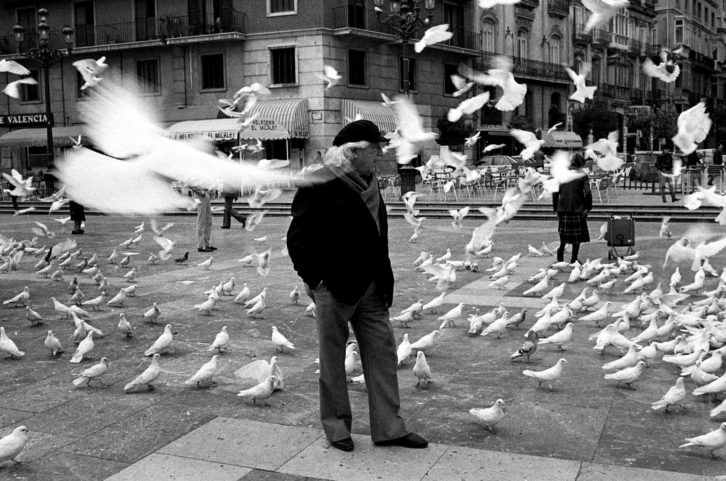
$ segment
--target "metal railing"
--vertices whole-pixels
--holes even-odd
[[[84,47],[174,37],[208,35],[225,32],[236,32],[245,33],[245,13],[233,10],[220,16],[217,22],[208,25],[201,17],[178,16],[150,17],[137,19],[136,21],[111,24],[87,24],[74,26],[74,47]],[[13,34],[0,38],[0,52],[11,53],[18,51]],[[54,48],[65,48],[64,38],[60,31],[50,31],[50,45]],[[21,50],[25,51],[37,45],[37,32],[26,32]]]
[[[393,35],[397,35],[393,28],[389,25],[383,24],[379,22],[376,14],[372,8],[368,8],[364,5],[344,5],[333,9],[333,28],[354,28]],[[471,49],[479,49],[480,45],[480,37],[478,33],[473,33],[462,27],[457,27],[450,25],[449,30],[454,34],[450,40],[444,44]],[[421,33],[426,29],[422,27],[418,33]]]
[[[548,12],[552,14],[560,15],[566,17],[569,13],[570,2],[567,0],[548,0]]]
[[[617,99],[630,99],[632,90],[634,90],[629,87],[621,86],[605,83],[603,83],[598,86],[597,92],[606,97],[609,97]]]
[[[611,33],[603,29],[594,29],[591,31],[592,35],[592,39],[594,43],[598,43],[606,45],[610,43],[612,37]]]
[[[534,77],[538,79],[564,81],[569,82],[569,78],[562,65],[555,63],[541,61],[532,59],[508,56],[513,61],[513,74],[521,76]],[[475,69],[484,71],[491,68],[491,59],[496,56],[500,56],[502,53],[482,51],[482,57],[474,60],[473,65]]]
[[[631,52],[638,54],[640,54],[643,50],[643,43],[640,41],[635,39],[631,39],[630,42],[630,48]]]

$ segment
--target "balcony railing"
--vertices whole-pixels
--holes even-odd
[[[133,22],[129,22],[110,24],[74,25],[74,47],[86,47],[174,37],[208,35],[225,32],[236,32],[245,33],[245,13],[234,10],[219,17],[218,21],[212,24],[208,24],[201,19],[187,16],[170,16],[161,18],[151,17],[138,19]],[[13,35],[0,38],[0,52],[11,53],[17,51],[16,45]],[[61,31],[50,31],[50,45],[55,48],[66,48]],[[37,33],[27,33],[21,49],[25,51],[37,45]]]
[[[525,1],[523,1],[515,5],[515,16],[529,21],[534,21],[535,15],[534,10],[524,5]]]
[[[555,17],[564,18],[568,16],[569,12],[570,2],[567,0],[548,0],[548,14]]]
[[[592,39],[594,43],[598,43],[604,45],[608,45],[611,41],[612,34],[606,30],[600,29],[592,29]]]
[[[517,57],[513,58],[509,56],[513,63],[513,73],[517,76],[525,76],[543,80],[569,82],[569,78],[562,65],[555,63]],[[502,53],[482,51],[482,55],[481,59],[476,59],[473,63],[474,69],[485,71],[491,68],[491,59],[502,54]]]
[[[613,99],[629,100],[631,97],[631,93],[632,89],[629,87],[620,86],[606,83],[603,83],[598,86],[597,92],[606,97],[615,98]]]
[[[333,28],[354,28],[393,35],[397,35],[390,25],[382,24],[378,19],[375,10],[367,8],[363,5],[346,5],[334,8],[334,23]],[[480,36],[463,28],[458,28],[450,25],[449,30],[454,34],[451,39],[443,44],[477,50],[480,48]],[[418,34],[423,33],[424,28],[420,28]]]
[[[628,49],[631,38],[626,35],[619,34],[615,33],[611,33],[611,42],[615,47],[619,47],[623,49]]]
[[[539,7],[539,0],[521,0],[521,2],[517,5],[521,5],[523,7],[530,9],[535,9]]]
[[[630,42],[630,50],[632,54],[639,55],[643,50],[643,46],[644,44],[640,41],[635,39],[631,39]]]

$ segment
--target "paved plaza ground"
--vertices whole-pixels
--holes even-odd
[[[317,339],[314,319],[304,314],[307,297],[298,305],[291,304],[287,295],[299,281],[282,249],[288,218],[267,218],[253,231],[218,229],[221,219],[216,216],[212,242],[217,248],[210,270],[196,265],[210,256],[196,251],[194,216],[159,219],[177,223],[168,233],[177,243],[175,253],[191,252],[188,263],[148,265],[145,260],[154,245],[149,232],[135,249],[137,296],[128,299],[124,306],[91,311],[91,323],[105,332],[88,359],[80,365],[69,364],[73,326],[53,312],[50,296],[69,302],[68,282],[76,275],[88,299],[97,295],[95,284],[85,274],[66,272],[64,281],[56,282],[34,275],[35,258],[24,258],[16,272],[0,273],[0,298],[5,299],[29,286],[33,308],[46,318],[42,327],[30,327],[22,308],[0,307],[0,324],[27,355],[21,360],[0,359],[0,435],[23,423],[30,429],[31,442],[20,457],[22,464],[0,468],[0,479],[56,480],[207,479],[281,480],[316,479],[603,480],[607,479],[680,480],[708,479],[726,474],[726,462],[698,449],[677,449],[684,439],[716,429],[718,422],[708,419],[713,402],[688,395],[683,409],[667,414],[651,412],[650,403],[660,398],[677,377],[678,369],[656,360],[631,390],[603,379],[602,364],[618,357],[614,352],[598,355],[587,338],[597,330],[593,323],[575,322],[575,339],[565,352],[543,345],[529,363],[510,361],[510,354],[522,344],[524,330],[509,330],[499,339],[466,336],[466,319],[444,330],[436,347],[427,354],[434,380],[428,389],[417,389],[411,363],[399,370],[402,413],[409,427],[433,442],[429,449],[415,452],[396,448],[375,448],[370,444],[365,387],[351,384],[356,451],[347,454],[328,447],[320,430],[317,408]],[[547,222],[512,222],[497,229],[493,254],[506,258],[519,252],[525,254],[509,283],[501,291],[488,286],[489,259],[480,259],[480,272],[459,271],[447,298],[446,310],[464,302],[466,314],[502,304],[513,313],[525,306],[530,313],[545,304],[538,298],[522,296],[528,277],[554,259],[526,256],[527,245],[556,244],[556,221]],[[397,280],[393,316],[418,299],[429,300],[439,293],[411,263],[423,249],[439,256],[449,247],[458,260],[476,222],[466,220],[462,232],[455,231],[446,220],[432,220],[416,244],[407,243],[412,228],[400,219],[391,220],[391,256]],[[233,373],[244,364],[276,354],[270,338],[272,324],[297,345],[294,352],[277,354],[285,376],[285,390],[274,394],[266,407],[246,403],[235,395],[243,385]],[[112,249],[131,236],[135,225],[149,219],[90,216],[85,236],[72,236],[86,256],[96,253],[111,284],[110,295],[130,284],[121,276],[128,271],[104,262]],[[242,307],[226,296],[209,317],[191,308],[205,299],[203,292],[231,276],[237,280],[236,294],[245,281],[254,295],[267,286],[268,307],[262,319],[249,318]],[[167,322],[175,332],[172,352],[161,356],[162,374],[153,392],[126,395],[121,388],[149,363],[142,353],[159,335]],[[206,348],[223,325],[228,327],[232,346],[221,358],[222,369],[213,388],[196,390],[183,384],[211,355]],[[669,276],[673,268],[660,269],[665,249],[673,242],[657,238],[658,223],[637,225],[637,247],[643,263],[652,263],[657,277]],[[467,413],[470,408],[490,406],[498,397],[503,399],[508,411],[495,433],[488,432]],[[521,374],[522,370],[549,368],[560,356],[568,359],[564,377],[549,391]],[[111,362],[102,385],[73,389],[73,375],[104,356]],[[32,222],[49,218],[0,216],[0,234],[21,239],[30,239]],[[406,329],[394,324],[397,341],[407,332],[412,341],[439,327],[438,314],[426,314]],[[265,278],[237,261],[246,255],[269,248],[273,251],[270,274]],[[53,330],[69,352],[52,359],[42,344],[48,328]],[[582,247],[581,259],[607,256],[605,242],[595,241]],[[136,328],[134,338],[126,339],[115,330],[122,311]],[[157,324],[144,323],[142,315],[156,301],[163,313]],[[575,298],[583,284],[569,285],[564,298]],[[56,241],[68,237],[69,226],[57,228]],[[718,270],[726,264],[724,254],[710,260]],[[633,296],[603,296],[619,305]],[[677,237],[688,226],[679,223],[672,228]],[[555,277],[553,286],[566,280],[566,272]],[[683,265],[684,283],[693,276]],[[590,225],[593,240],[600,225]],[[715,287],[716,279],[708,279],[707,288]],[[614,290],[621,292],[624,285],[620,280]]]

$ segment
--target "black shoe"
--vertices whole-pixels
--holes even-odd
[[[331,442],[331,445],[337,449],[344,451],[349,452],[354,450],[354,444],[352,439],[353,438],[349,437],[344,439],[336,441]]]
[[[428,441],[420,436],[414,433],[409,433],[402,437],[390,440],[375,442],[374,444],[378,446],[402,446],[400,447],[419,449],[426,448],[428,445]]]
[[[224,229],[230,229],[230,225],[223,225],[219,228]]]
[[[675,197],[673,199],[672,197],[672,202],[676,202],[681,199],[678,199],[680,198]]]
[[[82,234],[85,232],[82,230],[72,230],[72,234]]]
[[[213,249],[207,248],[197,248],[198,252],[211,252],[212,250]]]

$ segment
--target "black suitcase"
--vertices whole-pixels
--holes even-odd
[[[633,248],[635,244],[635,223],[632,216],[617,216],[613,215],[608,219],[606,239],[608,247],[610,247],[608,254],[608,259],[613,259],[621,256],[617,251],[617,247],[627,247],[625,255],[630,255],[635,252]]]

